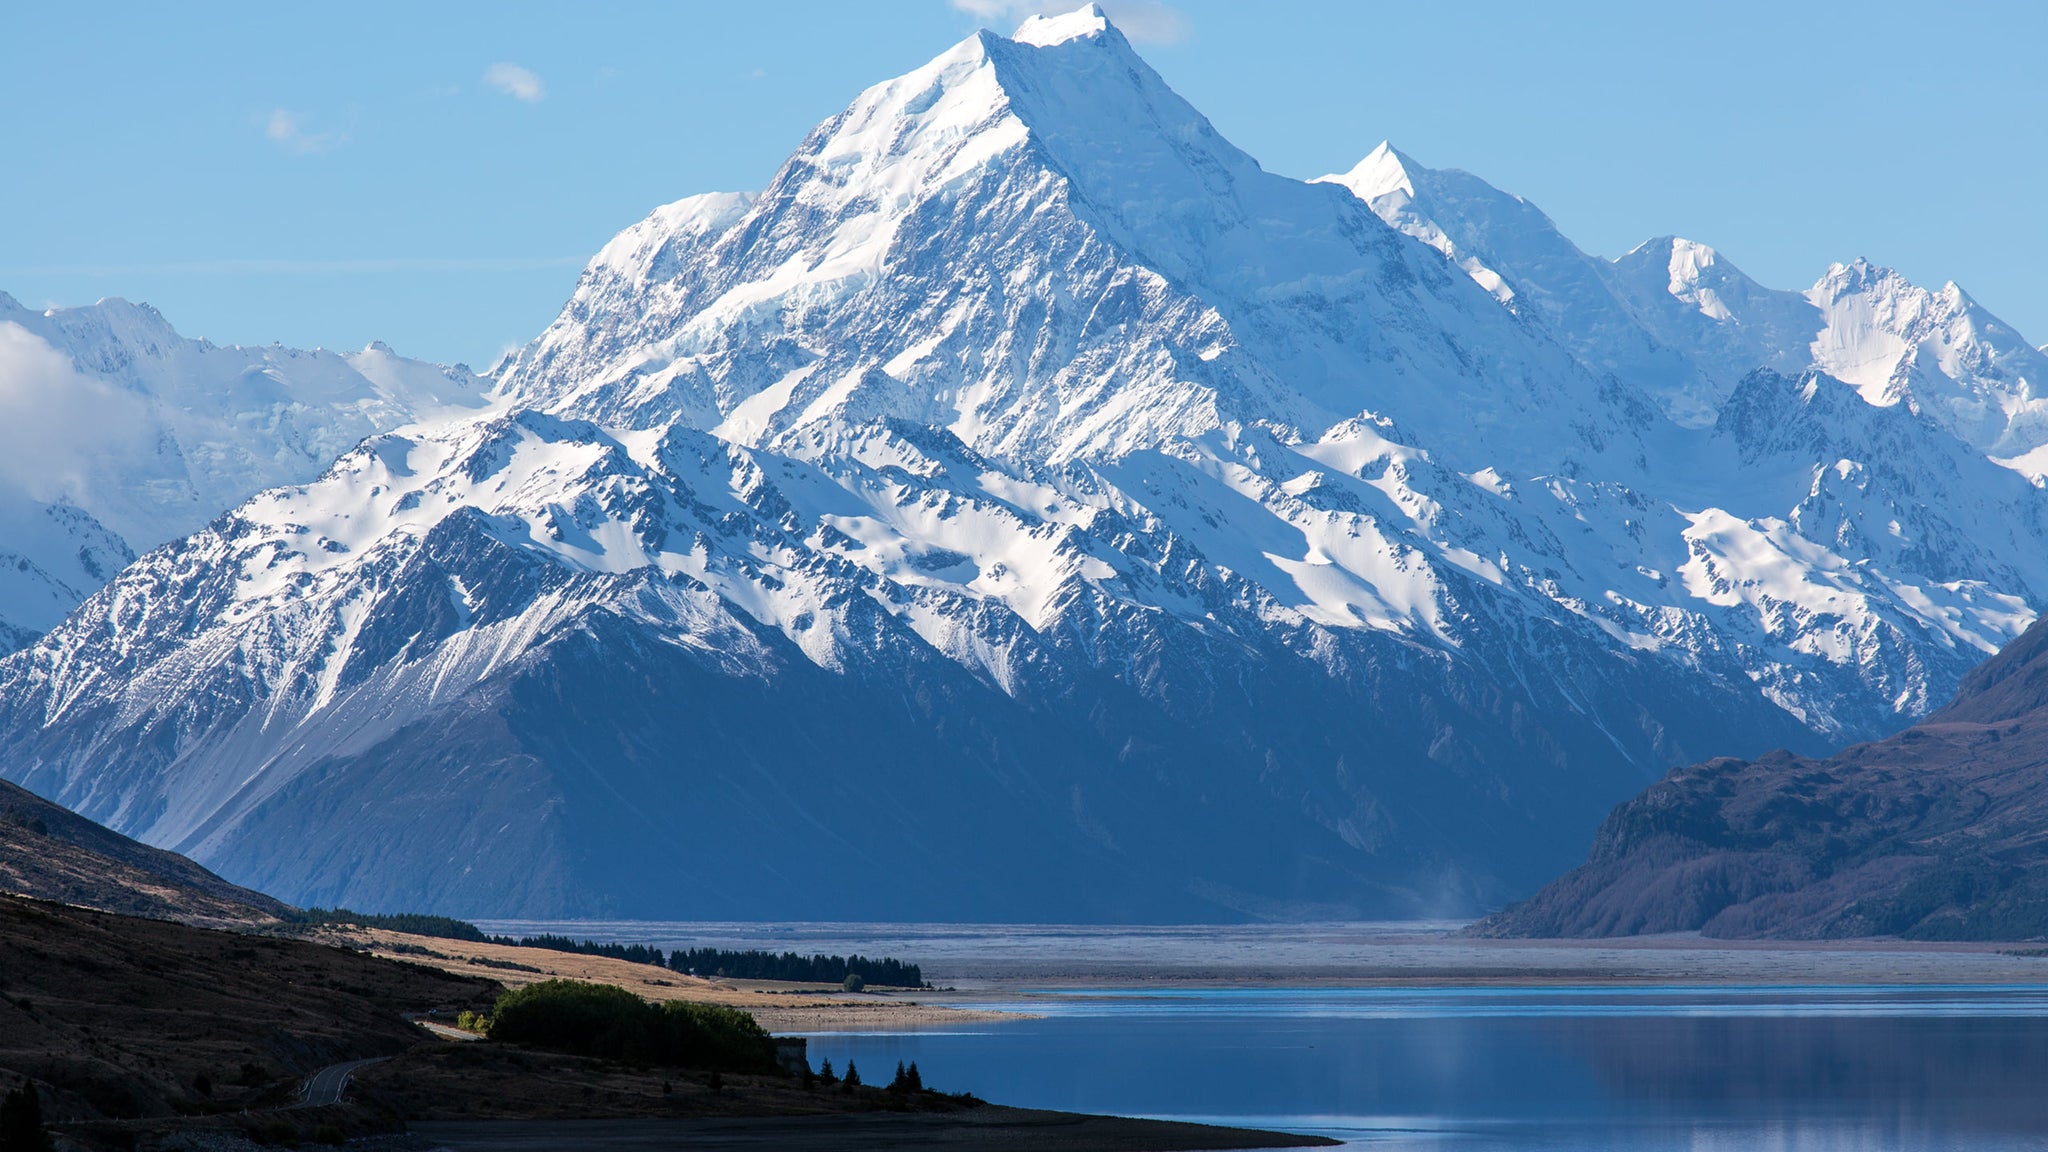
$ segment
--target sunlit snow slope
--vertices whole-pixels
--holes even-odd
[[[1905,303],[1879,315],[1756,288],[1696,247],[1650,292],[1641,266],[1584,257],[1537,212],[1466,177],[1433,179],[1386,149],[1348,187],[1266,174],[1172,91],[1088,8],[964,42],[817,127],[762,192],[698,196],[661,208],[598,253],[557,321],[497,375],[501,406],[369,439],[312,482],[274,490],[135,563],[36,646],[0,664],[0,762],[7,774],[126,831],[294,901],[483,914],[1102,920],[1452,913],[1524,894],[1579,858],[1601,814],[1671,763],[1879,732],[1928,709],[2048,600],[2043,494],[1941,397],[2018,397],[2028,388],[1926,352],[1942,372],[1888,392],[1814,351],[1824,331],[1894,331]]]

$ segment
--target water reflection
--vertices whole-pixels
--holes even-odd
[[[1953,1149],[1971,1152],[2048,1147],[2048,992],[2036,988],[1879,990],[1763,989],[1705,992],[1672,989],[1418,992],[1276,990],[1064,997],[1035,1005],[1048,1018],[956,1033],[816,1037],[813,1057],[860,1061],[870,1079],[914,1058],[931,1085],[1034,1106],[1219,1120],[1327,1132],[1387,1149]]]

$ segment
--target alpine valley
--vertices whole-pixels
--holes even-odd
[[[492,374],[485,406],[411,400],[325,428],[364,439],[316,477],[249,470],[213,497],[218,518],[132,562],[40,639],[0,663],[0,773],[97,820],[291,902],[488,916],[1186,921],[1469,913],[1527,894],[1580,859],[1602,814],[1676,763],[1871,738],[1923,716],[2048,604],[2048,359],[1952,285],[1931,293],[1866,262],[1835,266],[1807,293],[1765,289],[1706,246],[1665,237],[1612,261],[1582,253],[1528,202],[1381,146],[1349,173],[1306,183],[1265,172],[1168,88],[1095,8],[970,38],[820,124],[761,192],[695,196],[658,209],[595,256],[556,322]],[[210,351],[238,381],[273,380],[283,354]],[[87,370],[116,333],[49,344]]]

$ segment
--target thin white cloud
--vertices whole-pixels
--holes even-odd
[[[347,141],[347,134],[337,131],[309,132],[302,117],[281,107],[272,110],[263,122],[263,130],[266,137],[284,149],[301,154],[312,154],[330,152]]]
[[[537,103],[545,96],[544,84],[535,72],[516,64],[507,62],[498,62],[488,66],[483,75],[483,82],[507,95],[526,103]]]
[[[1134,43],[1169,45],[1186,41],[1191,30],[1185,13],[1161,0],[1100,0],[1106,16]],[[1017,22],[1034,15],[1053,15],[1071,11],[1081,6],[1078,0],[948,0],[950,7],[981,20]]]
[[[97,461],[147,453],[152,442],[150,414],[135,394],[79,372],[69,358],[17,323],[0,322],[0,486],[14,487],[41,501],[69,500],[86,503],[115,493],[94,491],[93,478],[101,473]]]

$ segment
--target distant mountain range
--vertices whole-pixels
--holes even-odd
[[[18,650],[52,627],[142,551],[182,537],[267,487],[310,480],[361,439],[425,417],[479,407],[485,402],[485,383],[461,366],[445,367],[404,359],[379,343],[353,354],[269,348],[221,347],[180,337],[155,309],[112,298],[87,307],[32,311],[0,292],[0,588],[0,652]]]
[[[1951,283],[1931,292],[1863,259],[1832,266],[1805,294],[1770,289],[1754,282],[1709,246],[1670,236],[1651,239],[1613,262],[1580,252],[1539,209],[1464,172],[1429,170],[1384,143],[1349,173],[1322,178],[1346,186],[1389,224],[1435,248],[1511,310],[1540,323],[1594,371],[1619,376],[1650,394],[1674,421],[1695,426],[1711,425],[1745,376],[1761,367],[1792,376],[1814,369],[1850,385],[1873,407],[1903,406],[2038,482],[2048,466],[2048,407],[2048,357]]]
[[[477,915],[1145,920],[1462,913],[1524,895],[1577,860],[1601,814],[1676,763],[1877,736],[1925,713],[2048,603],[2042,355],[1953,286],[1929,293],[1864,262],[1835,267],[1804,295],[1761,288],[1704,245],[1666,238],[1612,262],[1581,253],[1527,202],[1381,147],[1348,175],[1307,183],[1264,172],[1167,86],[1093,8],[969,39],[820,124],[761,192],[696,196],[658,209],[595,256],[558,320],[483,383],[444,375],[318,476],[264,492],[138,559],[33,645],[0,662],[0,771],[115,827],[297,902]]]

